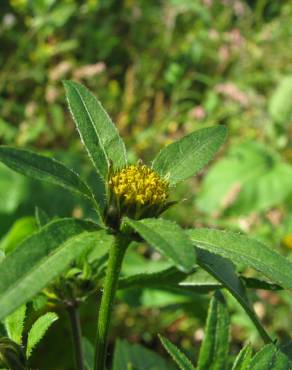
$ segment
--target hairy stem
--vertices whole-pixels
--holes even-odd
[[[111,246],[103,289],[103,293],[99,310],[96,339],[95,354],[95,370],[103,370],[105,366],[107,351],[108,334],[113,304],[118,283],[119,276],[124,255],[129,242],[129,241],[118,236],[117,235],[115,243]]]
[[[67,306],[67,311],[69,315],[71,327],[72,335],[73,346],[74,350],[75,362],[76,370],[86,370],[85,368],[84,361],[82,343],[82,337],[80,320],[79,311],[77,304],[73,303],[72,304]]]

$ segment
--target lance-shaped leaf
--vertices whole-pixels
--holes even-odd
[[[232,232],[228,232],[217,230],[213,230],[202,228],[192,229],[187,232],[193,243],[200,248],[229,259],[233,261],[236,264],[243,264],[253,268],[261,273],[272,281],[277,283],[281,286],[288,289],[292,290],[292,262],[270,248],[258,241],[250,239],[245,236]]]
[[[101,104],[89,90],[79,83],[71,81],[64,81],[69,107],[83,143],[96,169],[103,179],[107,179],[108,169],[111,160],[115,169],[125,166],[127,162],[125,146],[115,126]]]
[[[232,368],[232,370],[249,370],[250,363],[252,355],[252,349],[250,345],[247,345],[242,349],[236,358]]]
[[[171,221],[162,219],[152,219],[150,218],[137,221],[126,218],[125,223],[131,227],[148,243],[162,254],[173,262],[178,269],[185,272],[190,272],[192,268],[194,268],[196,260],[195,250],[193,247],[184,230],[180,228],[177,224]]]
[[[268,344],[261,349],[252,359],[248,370],[288,370],[292,369],[292,362],[288,355],[284,352],[280,348],[273,344]]]
[[[225,286],[233,296],[240,304],[248,315],[258,330],[264,341],[264,342],[268,343],[272,342],[272,340],[259,321],[251,305],[250,304],[243,285],[241,281],[236,274],[235,269],[232,263],[228,260],[220,256],[211,253],[205,250],[198,248],[197,251],[197,258],[200,265],[213,276]]]
[[[229,346],[229,316],[224,298],[220,292],[217,290],[210,304],[205,332],[205,337],[200,349],[198,364],[197,369],[200,370],[226,370],[227,366],[227,361]]]
[[[162,344],[166,350],[171,356],[181,370],[195,370],[195,369],[191,362],[184,353],[183,353],[172,343],[166,338],[160,335],[159,334],[159,338]]]
[[[0,265],[0,320],[4,318],[20,306],[29,300],[69,266],[69,264],[88,248],[92,247],[98,243],[98,233],[104,233],[103,229],[93,234],[83,230],[89,230],[96,229],[96,225],[72,219],[64,219],[52,222],[39,231],[23,241],[20,245],[4,258]]]
[[[43,337],[49,328],[58,318],[57,314],[53,312],[49,312],[40,317],[35,321],[28,334],[26,350],[26,358],[28,359],[31,355],[32,352],[34,348],[40,341]]]
[[[16,310],[10,315],[5,319],[4,324],[9,338],[15,342],[20,345],[22,344],[22,335],[24,327],[24,322],[26,314],[26,305],[23,305]]]
[[[168,177],[171,186],[194,175],[205,165],[210,161],[223,143],[226,136],[226,129],[222,126],[216,126],[199,130],[188,135],[162,149],[154,160],[152,168],[159,173],[163,177]]]
[[[82,195],[91,200],[92,200],[92,193],[88,187],[75,172],[56,160],[30,151],[4,146],[0,146],[0,161],[12,169],[28,177],[58,185],[63,187],[71,191]]]

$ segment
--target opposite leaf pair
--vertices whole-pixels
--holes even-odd
[[[39,342],[53,323],[59,318],[54,312],[49,312],[39,317],[30,328],[26,341],[24,341],[23,335],[25,318],[26,316],[26,305],[23,305],[5,319],[4,324],[7,337],[0,338],[0,368],[19,370],[23,370],[27,369],[27,363],[31,355],[34,348]]]
[[[65,187],[69,190],[80,194],[91,201],[99,215],[101,222],[106,221],[108,212],[111,205],[110,198],[110,188],[109,184],[111,172],[119,171],[128,166],[125,146],[115,126],[99,102],[84,86],[72,81],[65,81],[65,85],[69,106],[82,141],[86,149],[97,174],[96,185],[92,188],[74,172],[56,160],[27,151],[4,146],[0,147],[0,160],[11,168],[27,176]],[[214,155],[226,138],[226,129],[222,126],[217,126],[200,130],[189,135],[163,149],[153,161],[152,168],[162,179],[166,179],[170,187],[192,176],[206,164]]]

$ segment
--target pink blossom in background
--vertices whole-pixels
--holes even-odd
[[[73,75],[75,79],[80,79],[85,78],[92,77],[101,73],[105,70],[106,66],[104,62],[99,62],[95,64],[86,65],[81,67],[77,69],[73,72]]]
[[[199,106],[194,107],[193,109],[189,111],[189,117],[193,119],[199,120],[203,120],[206,116],[206,113],[203,107],[199,105]]]
[[[247,106],[249,103],[249,99],[247,95],[239,89],[236,85],[231,82],[230,82],[219,84],[215,87],[215,91],[231,99],[232,100],[237,102],[243,106]]]
[[[72,68],[72,63],[68,61],[63,61],[61,62],[55,66],[54,67],[54,68],[50,70],[49,74],[49,78],[54,81],[58,81],[64,77]]]
[[[219,49],[219,51],[218,52],[220,61],[224,63],[228,61],[230,58],[231,53],[230,52],[229,47],[226,45],[222,45]]]

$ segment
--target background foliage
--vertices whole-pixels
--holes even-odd
[[[292,245],[292,71],[290,46],[292,39],[292,7],[290,1],[191,0],[151,1],[77,0],[3,0],[0,5],[0,143],[31,148],[60,159],[78,170],[90,180],[92,176],[65,103],[62,79],[73,79],[84,83],[98,96],[117,125],[129,149],[132,162],[140,158],[148,162],[162,146],[196,129],[222,124],[230,128],[228,141],[216,162],[194,179],[176,188],[173,199],[186,198],[184,202],[168,212],[170,216],[186,226],[214,226],[246,232],[265,242],[290,258]],[[111,338],[119,337],[165,353],[156,335],[157,331],[187,350],[192,363],[197,356],[208,305],[208,297],[197,294],[184,295],[158,290],[134,289],[120,292]],[[37,205],[51,216],[90,216],[93,212],[90,206],[77,195],[74,199],[65,191],[28,180],[0,165],[0,249],[11,250],[25,237],[37,229],[34,213]],[[291,294],[260,291],[251,294],[255,309],[270,333],[286,340],[292,327],[286,319],[292,304]],[[46,364],[41,363],[42,351],[50,354],[60,370],[72,367],[68,349],[69,343],[56,339],[68,335],[65,318],[52,327],[41,347],[41,352],[34,359],[36,366],[50,370],[53,360]],[[231,297],[227,296],[228,307],[232,314],[232,350],[235,355],[248,337],[255,349],[262,344],[250,321]],[[128,253],[123,272],[138,272],[144,267],[152,272],[166,264],[156,253],[142,245],[139,249],[140,255]],[[84,307],[83,316],[86,337],[93,338],[91,313],[94,297]],[[121,341],[120,348],[127,345]]]

